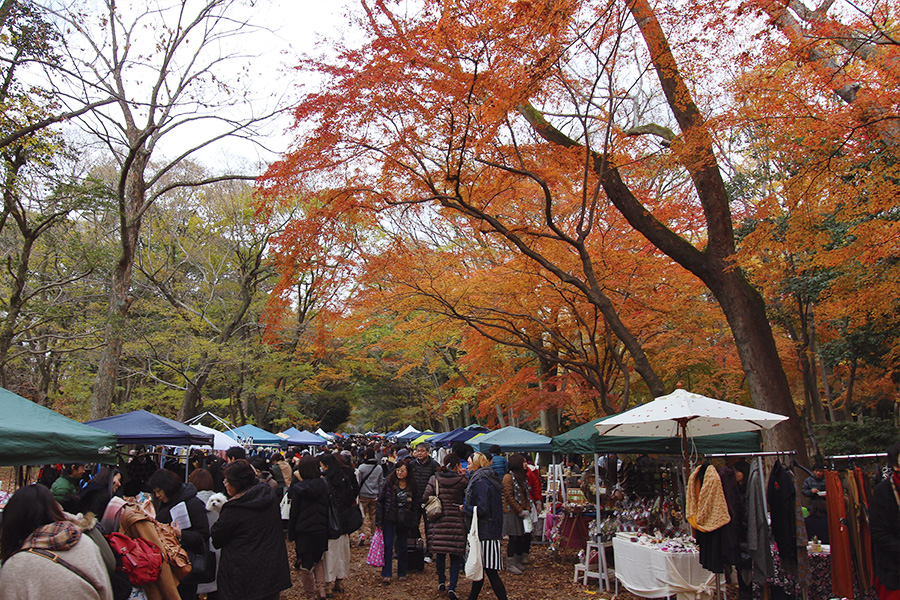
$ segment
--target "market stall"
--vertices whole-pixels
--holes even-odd
[[[289,446],[293,445],[304,446],[325,446],[328,442],[324,438],[306,430],[300,431],[292,427],[276,435],[280,436],[285,440]]]
[[[262,429],[256,426],[247,424],[227,431],[224,433],[241,445],[252,446],[264,446],[287,447],[286,441],[275,434]]]
[[[0,387],[0,414],[4,415],[0,421],[0,465],[7,466],[33,465],[62,462],[70,463],[115,462],[116,436],[108,431],[80,423]]]
[[[213,436],[183,423],[141,410],[86,422],[86,424],[115,434],[119,445],[137,445],[142,444],[175,446],[210,445],[213,441]]]
[[[675,596],[680,600],[697,600],[711,597],[716,591],[716,575],[701,566],[697,546],[688,540],[680,539],[676,540],[646,536],[630,536],[626,534],[618,534],[611,540],[615,556],[615,573],[619,583],[630,592],[643,598],[657,598]]]

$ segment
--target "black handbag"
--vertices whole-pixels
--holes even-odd
[[[216,580],[217,563],[215,553],[207,547],[205,552],[197,553],[187,549],[187,553],[191,564],[191,571],[182,581],[183,583],[192,584],[210,583]]]
[[[343,534],[349,534],[353,533],[362,527],[364,519],[361,509],[358,503],[355,503],[341,514],[341,530]]]
[[[329,539],[338,539],[342,535],[341,522],[338,512],[333,502],[329,501],[328,510],[328,535]]]

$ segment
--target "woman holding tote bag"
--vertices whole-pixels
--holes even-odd
[[[507,593],[499,574],[503,567],[501,549],[501,543],[503,519],[502,496],[502,484],[500,479],[492,468],[491,463],[483,454],[476,452],[469,461],[470,480],[465,494],[465,501],[461,508],[465,514],[478,519],[478,528],[484,573],[490,584],[498,600],[507,600]],[[483,585],[484,579],[473,581],[468,600],[477,600]]]

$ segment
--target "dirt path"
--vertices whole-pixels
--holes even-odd
[[[516,576],[506,573],[501,574],[510,600],[583,600],[603,598],[611,598],[612,594],[598,594],[596,585],[586,588],[579,584],[572,583],[574,555],[570,555],[557,562],[551,559],[543,546],[534,546],[532,550],[532,563],[524,575]],[[368,548],[351,548],[352,563],[350,578],[344,582],[346,592],[335,596],[335,600],[437,600],[448,597],[437,590],[437,578],[434,564],[427,564],[423,573],[409,573],[407,581],[400,583],[395,577],[391,585],[386,586],[381,583],[380,569],[366,565],[365,560]],[[283,600],[305,600],[297,572],[293,574],[294,587],[281,595]],[[461,574],[457,592],[460,598],[466,600],[471,583]],[[489,585],[486,581],[479,599],[496,599]],[[289,546],[289,553],[293,561],[293,549]]]

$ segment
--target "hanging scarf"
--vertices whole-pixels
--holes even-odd
[[[709,532],[714,531],[729,523],[731,519],[719,475],[714,468],[707,468],[709,465],[701,465],[690,476],[688,481],[686,515],[687,519],[694,528],[702,532]],[[705,468],[702,485],[700,481],[700,471]]]

